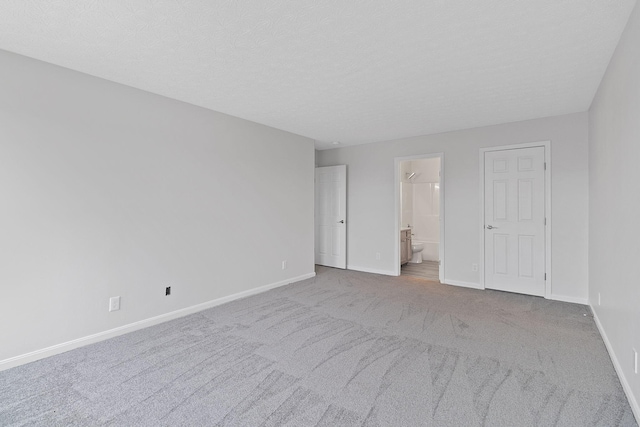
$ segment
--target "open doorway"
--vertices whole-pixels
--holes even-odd
[[[443,154],[435,154],[396,159],[396,222],[398,254],[396,274],[417,277],[432,281],[443,281],[444,263],[443,237],[444,233],[443,218],[443,197],[444,183],[442,178]]]

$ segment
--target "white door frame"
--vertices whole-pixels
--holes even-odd
[[[522,148],[545,147],[545,217],[547,221],[545,229],[545,298],[551,298],[552,283],[551,266],[551,229],[552,225],[551,208],[551,141],[541,141],[539,142],[525,143],[500,146],[480,148],[479,155],[479,161],[480,213],[479,217],[480,243],[480,260],[479,264],[480,282],[480,287],[485,290],[485,231],[484,233],[485,220],[484,216],[485,210],[485,164],[484,157],[486,152],[518,149]]]
[[[439,205],[440,225],[439,252],[440,265],[439,266],[439,281],[444,284],[445,259],[444,255],[445,241],[445,215],[444,217],[445,209],[444,197],[445,191],[444,152],[426,154],[395,158],[394,169],[395,176],[394,181],[395,206],[394,231],[394,243],[395,262],[394,269],[395,276],[400,276],[401,271],[400,256],[400,231],[401,201],[400,184],[401,180],[400,173],[400,163],[406,161],[436,158],[440,159]]]

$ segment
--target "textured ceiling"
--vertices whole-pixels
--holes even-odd
[[[268,0],[106,0],[1,0],[0,5],[0,48],[162,95],[313,138],[318,148],[335,147],[328,142],[339,141],[344,145],[357,144],[583,111],[587,111],[636,0]]]

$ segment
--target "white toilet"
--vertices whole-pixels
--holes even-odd
[[[420,243],[416,242],[411,244],[412,252],[412,257],[410,261],[408,262],[413,263],[423,263],[422,252],[424,248],[424,243]]]

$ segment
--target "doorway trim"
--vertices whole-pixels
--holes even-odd
[[[445,283],[444,275],[445,267],[445,237],[445,205],[444,201],[445,187],[445,182],[444,153],[440,152],[402,157],[396,157],[394,160],[394,198],[395,202],[394,229],[394,251],[395,257],[394,270],[395,276],[400,276],[401,272],[400,255],[400,217],[401,213],[400,172],[400,163],[406,161],[436,158],[439,158],[440,162],[439,202],[440,227],[439,248],[439,257],[440,261],[439,270],[439,279],[441,283]]]
[[[552,227],[551,204],[551,140],[544,141],[498,146],[480,148],[479,153],[479,198],[480,204],[479,220],[480,240],[479,275],[481,289],[485,289],[485,235],[484,231],[485,221],[484,215],[485,211],[485,162],[484,158],[486,152],[509,150],[537,147],[545,147],[545,217],[547,221],[545,229],[545,272],[546,276],[544,298],[551,299],[552,283],[551,252],[551,231]]]

